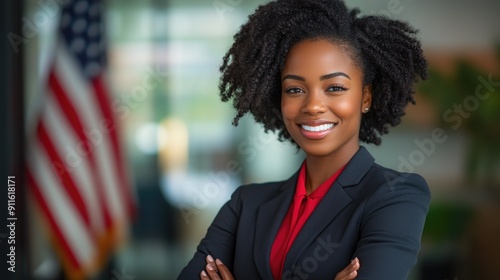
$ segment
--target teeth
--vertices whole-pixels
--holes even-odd
[[[311,131],[315,132],[324,131],[330,129],[335,125],[333,124],[322,124],[324,125],[314,126],[302,125],[302,128],[307,131]]]

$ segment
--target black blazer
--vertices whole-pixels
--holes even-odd
[[[406,279],[411,268],[415,265],[420,245],[421,236],[430,200],[430,192],[425,180],[419,175],[408,173],[402,173],[382,167],[374,162],[373,158],[364,147],[360,147],[303,227],[286,256],[282,279],[333,280],[338,272],[345,268],[354,257],[358,257],[361,265],[356,280],[367,279],[400,280]],[[206,265],[205,258],[209,253],[215,258],[220,258],[231,270],[236,280],[273,279],[269,263],[271,247],[292,200],[298,175],[298,171],[287,181],[241,186],[233,194],[230,200],[223,206],[200,243],[193,258],[179,275],[178,279],[199,279],[199,274]]]

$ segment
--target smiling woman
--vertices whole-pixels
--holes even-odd
[[[347,162],[359,148],[359,131],[363,109],[369,108],[371,104],[371,90],[369,85],[363,85],[363,74],[361,69],[339,48],[337,44],[324,39],[319,40],[306,40],[296,44],[290,50],[285,61],[285,66],[281,73],[282,77],[282,86],[281,107],[284,123],[288,132],[297,145],[301,147],[309,157],[331,158],[331,162],[320,166],[313,166],[313,162],[308,162],[308,166],[313,169],[331,169],[326,171],[327,177],[318,179],[322,182]]]
[[[429,187],[420,175],[398,172],[378,165],[360,142],[380,144],[380,135],[388,133],[388,126],[398,125],[408,103],[413,102],[413,86],[418,77],[425,78],[427,65],[414,29],[404,23],[379,16],[360,17],[358,9],[349,10],[341,0],[278,0],[259,7],[235,36],[235,42],[223,59],[220,89],[223,102],[232,100],[237,112],[234,124],[248,111],[265,129],[278,132],[280,138],[294,143],[307,154],[301,167],[290,179],[280,182],[247,185],[238,188],[213,221],[193,258],[180,274],[179,279],[369,279],[406,279],[411,268],[415,265],[423,227],[430,202]]]

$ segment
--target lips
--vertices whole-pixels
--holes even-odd
[[[300,130],[302,135],[307,138],[309,139],[316,140],[324,138],[327,135],[336,127],[336,123],[323,121],[309,121],[307,122],[299,123]]]
[[[334,124],[332,123],[328,123],[330,124],[324,124],[316,126],[302,125],[302,128],[307,131],[316,132],[328,130],[332,128],[333,128]]]

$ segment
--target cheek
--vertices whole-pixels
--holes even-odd
[[[333,106],[335,108],[334,110],[335,114],[342,118],[350,118],[355,116],[355,115],[359,110],[359,104],[350,100],[340,100],[336,102],[335,102]]]
[[[356,117],[361,115],[361,99],[359,98],[352,98],[352,96],[346,96],[346,98],[342,98],[337,100],[331,104],[333,111],[340,117],[345,118],[349,118]]]
[[[282,114],[285,121],[286,123],[287,119],[289,119],[293,118],[297,109],[295,108],[297,107],[295,103],[285,98],[282,98],[281,107]]]

